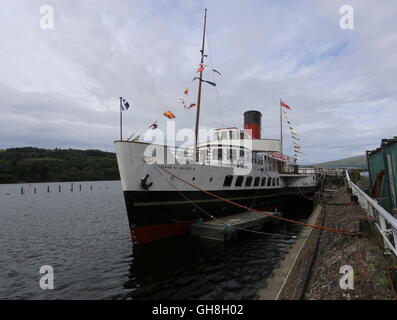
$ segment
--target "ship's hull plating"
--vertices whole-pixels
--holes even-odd
[[[133,240],[135,244],[148,242],[180,234],[186,233],[190,225],[201,220],[211,219],[211,216],[218,217],[238,213],[245,210],[234,205],[208,195],[199,191],[190,191],[186,192],[168,191],[149,192],[141,191],[125,191],[124,194],[130,228]],[[222,191],[215,191],[213,193],[237,203],[253,208],[271,211],[277,210],[279,206],[280,190],[237,190],[228,192]]]
[[[117,142],[116,149],[118,162],[132,239],[135,244],[140,244],[182,234],[187,232],[191,224],[199,221],[241,212],[245,209],[216,198],[192,187],[174,178],[176,176],[216,195],[251,208],[272,211],[277,210],[283,202],[283,196],[289,193],[297,193],[307,194],[314,193],[316,182],[311,176],[300,179],[287,184],[276,171],[267,171],[259,165],[255,164],[249,174],[253,177],[265,178],[273,180],[273,185],[259,185],[248,187],[244,184],[240,186],[235,186],[236,176],[231,167],[225,167],[195,164],[185,164],[159,165],[168,171],[164,171],[155,165],[147,163],[144,158],[146,148],[148,144],[139,143]],[[225,186],[224,182],[227,175],[234,175],[233,182],[230,186]],[[143,178],[146,182],[146,188],[142,183]]]

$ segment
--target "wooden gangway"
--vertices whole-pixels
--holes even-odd
[[[190,229],[191,235],[218,241],[228,241],[240,231],[249,230],[258,230],[262,228],[264,224],[270,220],[275,220],[271,217],[262,213],[250,212],[241,213],[203,222],[199,222],[192,225]],[[266,212],[275,216],[281,216],[281,212]]]

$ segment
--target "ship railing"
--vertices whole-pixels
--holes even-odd
[[[345,175],[345,170],[346,172],[347,168],[319,168],[320,174],[327,176],[342,177]]]
[[[169,155],[164,157],[167,159],[171,158],[178,164],[196,164],[217,166],[221,167],[242,168],[246,168],[246,164],[249,163],[243,159],[233,160],[234,161],[226,160],[212,160],[212,153],[206,155],[204,158],[198,157],[198,161],[196,161],[196,154],[193,149],[189,148],[177,147],[168,146],[164,148],[166,148],[166,153]]]
[[[314,167],[299,167],[298,169],[298,173],[303,174],[317,174],[319,172],[318,168]]]
[[[347,169],[345,172],[347,182],[353,194],[357,196],[360,206],[366,213],[370,218],[374,219],[376,227],[383,239],[386,252],[392,252],[397,257],[397,219],[382,207],[379,205],[377,201],[373,199],[362,190],[358,186],[352,182],[350,178]]]

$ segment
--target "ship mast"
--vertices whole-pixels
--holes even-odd
[[[197,102],[196,116],[195,129],[195,140],[194,149],[196,160],[197,161],[199,161],[198,144],[199,125],[200,113],[201,96],[202,84],[202,75],[203,71],[201,68],[199,79],[198,91]],[[207,9],[205,9],[204,21],[204,25],[202,43],[202,47],[200,51],[201,53],[201,58],[200,67],[203,67],[204,59],[205,54],[204,53],[205,42],[206,24]]]

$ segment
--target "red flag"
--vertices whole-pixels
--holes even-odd
[[[281,99],[280,100],[280,106],[281,106],[290,110],[291,110],[291,107],[287,104]]]
[[[189,109],[193,107],[197,105],[193,103],[191,104],[186,108]]]
[[[204,71],[207,66],[208,65],[200,65],[196,72],[197,73]]]
[[[187,87],[184,92],[185,96],[186,94],[187,96],[189,91]]]
[[[174,114],[170,111],[166,111],[163,115],[170,119],[172,119],[176,118]]]

